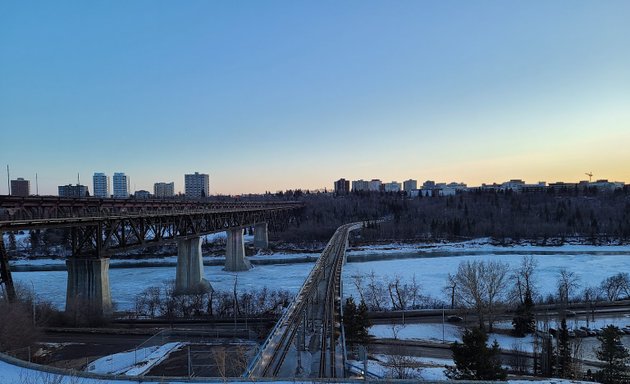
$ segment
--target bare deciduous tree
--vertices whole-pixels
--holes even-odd
[[[0,302],[0,351],[7,351],[30,346],[35,342],[37,336],[37,332],[33,324],[32,315],[29,311],[29,307],[21,302],[12,303]]]
[[[495,261],[466,261],[459,264],[458,270],[455,275],[449,275],[449,279],[451,286],[455,286],[455,300],[458,304],[468,308],[474,309],[478,317],[480,328],[485,328],[485,322],[488,321],[488,330],[492,331],[493,325],[495,318],[497,307],[505,301],[508,289],[507,284],[507,279],[509,268],[507,264]]]
[[[588,304],[591,314],[591,320],[595,322],[595,313],[597,301],[600,299],[600,294],[599,290],[595,287],[586,287],[582,292],[582,297],[584,302]],[[587,328],[589,325],[589,317],[587,314],[586,318],[587,322]]]
[[[364,275],[360,274],[361,273],[357,273],[351,276],[352,280],[353,283],[360,297],[360,301],[366,302],[365,299],[364,292],[363,294],[364,288]]]
[[[528,367],[528,362],[529,358],[521,342],[513,342],[511,349],[512,351],[508,359],[507,363],[510,367],[512,371],[521,374],[527,373]]]
[[[400,276],[396,276],[388,282],[387,286],[390,299],[391,299],[392,309],[397,310],[402,310],[412,308],[414,308],[419,298],[420,288],[414,273],[411,283],[402,283]]]
[[[391,347],[385,357],[383,364],[386,368],[386,372],[385,377],[393,379],[411,379],[418,378],[420,371],[420,363],[414,358],[404,353],[400,347]]]
[[[601,288],[604,293],[609,301],[615,301],[621,298],[622,294],[627,297],[630,296],[630,274],[626,273],[620,272],[603,280],[601,284]]]
[[[565,268],[561,268],[558,275],[558,280],[557,284],[559,301],[566,306],[568,303],[574,291],[579,288],[579,277],[574,272],[570,271]]]
[[[531,256],[524,256],[521,260],[519,267],[515,270],[511,276],[515,283],[513,290],[511,293],[511,300],[519,304],[524,304],[526,295],[528,290],[532,298],[536,295],[536,290],[534,276],[535,271],[538,264],[536,260]]]
[[[381,311],[387,308],[385,307],[386,295],[386,289],[382,281],[378,279],[373,270],[368,277],[367,291],[366,294],[366,302],[370,308],[377,311]]]

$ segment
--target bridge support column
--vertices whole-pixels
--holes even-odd
[[[190,239],[180,240],[177,243],[178,255],[176,271],[176,285],[175,290],[177,294],[205,292],[212,290],[209,282],[204,277],[203,263],[201,247],[201,237],[195,237]]]
[[[243,231],[242,227],[235,229],[231,229],[227,230],[227,235],[226,258],[224,270],[232,272],[245,271],[251,269],[251,263],[245,259],[245,255]]]
[[[111,315],[112,311],[111,293],[109,283],[109,258],[87,259],[71,258],[66,260],[68,276],[67,283],[66,312],[86,313],[86,312],[98,315]]]
[[[265,221],[265,223],[258,223],[254,225],[254,247],[261,249],[266,249],[269,247],[268,238],[268,225]]]

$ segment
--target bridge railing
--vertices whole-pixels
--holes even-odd
[[[41,227],[48,225],[77,223],[110,219],[133,219],[135,218],[166,217],[192,215],[215,214],[232,214],[241,212],[246,213],[261,213],[285,211],[295,209],[299,209],[302,205],[297,204],[293,205],[271,206],[257,207],[235,207],[220,209],[216,208],[194,209],[163,210],[147,211],[132,211],[128,212],[124,211],[114,212],[89,212],[82,214],[65,214],[43,215],[36,217],[22,217],[25,215],[7,214],[3,214],[0,208],[0,228],[5,227],[9,230],[17,225],[26,226],[31,225]]]
[[[82,217],[104,217],[137,214],[144,215],[153,213],[162,214],[169,212],[180,212],[222,210],[257,209],[274,209],[279,210],[299,208],[303,206],[302,202],[293,201],[279,202],[220,202],[214,201],[162,200],[122,199],[78,198],[42,197],[28,197],[0,196],[0,221],[48,219]]]
[[[250,377],[261,360],[266,348],[270,345],[271,341],[278,337],[281,328],[287,325],[292,317],[295,317],[294,312],[302,310],[304,300],[306,300],[308,295],[312,293],[313,286],[316,286],[319,276],[324,269],[330,255],[333,246],[334,238],[337,234],[339,230],[350,231],[361,228],[363,223],[351,223],[343,226],[338,229],[332,239],[327,244],[320,256],[317,260],[291,304],[283,314],[269,334],[248,366],[242,377]],[[345,341],[344,337],[343,347],[344,359],[344,365],[346,360]]]
[[[332,239],[326,246],[324,250],[309,273],[304,283],[299,290],[291,304],[283,314],[260,347],[257,353],[248,366],[242,377],[250,377],[257,365],[261,360],[263,354],[273,339],[275,339],[280,331],[280,328],[284,326],[292,316],[297,307],[303,300],[306,295],[307,291],[310,291],[314,282],[323,269],[323,265],[326,261],[332,246]]]

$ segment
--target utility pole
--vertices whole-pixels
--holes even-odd
[[[9,166],[7,163],[7,179],[8,195],[11,195],[10,180],[10,173]]]

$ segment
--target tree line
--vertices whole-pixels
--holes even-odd
[[[573,190],[521,193],[493,191],[470,191],[448,196],[410,198],[403,193],[370,193],[364,192],[335,196],[319,194],[300,194],[298,200],[305,202],[305,209],[296,217],[295,224],[269,234],[272,240],[291,242],[326,241],[338,226],[351,221],[371,221],[360,233],[360,241],[419,241],[458,240],[470,238],[488,237],[507,242],[525,240],[533,240],[542,245],[560,243],[574,237],[579,237],[596,244],[602,242],[615,241],[628,242],[630,238],[630,189],[626,188],[607,193],[593,191]],[[381,223],[375,221],[385,217],[392,219]],[[292,199],[294,195],[283,194],[283,198]]]
[[[626,187],[617,191],[604,193],[596,190],[568,190],[522,193],[507,191],[470,191],[451,196],[421,197],[411,198],[404,193],[377,193],[359,192],[343,195],[303,192],[298,190],[272,194],[249,196],[245,199],[231,200],[302,201],[305,207],[285,222],[275,222],[270,225],[270,240],[274,242],[319,244],[323,245],[340,225],[355,221],[366,221],[362,232],[352,238],[354,242],[417,241],[462,240],[483,237],[491,237],[500,244],[529,240],[541,245],[557,245],[575,237],[593,244],[616,242],[625,243],[630,242],[630,188]],[[70,229],[47,229],[29,231],[28,250],[20,249],[12,232],[8,234],[7,252],[12,256],[25,251],[34,256],[67,255],[70,249]]]

